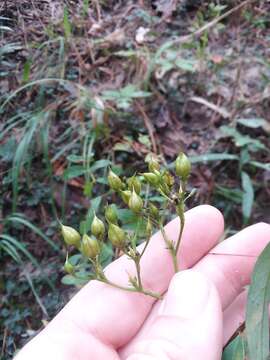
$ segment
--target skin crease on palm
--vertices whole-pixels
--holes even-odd
[[[26,345],[17,356],[15,360],[72,360],[115,360],[119,359],[138,360],[192,360],[197,359],[220,360],[223,347],[244,320],[246,299],[244,287],[250,282],[250,276],[257,258],[270,240],[270,225],[261,223],[250,226],[228,239],[220,243],[224,228],[223,217],[217,209],[207,205],[201,205],[186,212],[186,222],[179,254],[180,272],[174,276],[171,257],[166,249],[160,232],[154,235],[142,260],[142,276],[144,287],[164,294],[164,300],[156,302],[154,298],[140,294],[122,291],[93,280],[83,288],[73,298],[42,332]],[[127,285],[128,274],[134,274],[133,263],[123,256],[108,266],[106,271],[107,277],[118,284]],[[176,241],[179,229],[179,219],[174,219],[165,228],[169,238]]]

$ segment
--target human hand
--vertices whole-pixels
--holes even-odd
[[[244,320],[246,296],[244,288],[250,281],[250,276],[257,258],[270,239],[270,225],[262,223],[251,226],[216,246],[223,232],[223,217],[215,208],[208,206],[200,206],[186,212],[186,221],[179,256],[180,270],[189,269],[173,276],[173,268],[170,255],[159,232],[155,234],[141,261],[144,288],[163,293],[169,290],[162,301],[137,293],[126,292],[92,280],[75,296],[41,333],[22,349],[15,360],[49,359],[60,360],[106,359],[111,360],[126,359],[130,360],[163,359],[198,359],[217,360],[221,358],[222,347]],[[132,262],[123,256],[108,266],[106,270],[107,277],[118,284],[127,285],[128,274],[135,274]],[[167,235],[171,240],[176,240],[179,228],[179,220],[175,219],[166,226]]]

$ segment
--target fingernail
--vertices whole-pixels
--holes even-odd
[[[188,319],[196,317],[199,314],[205,309],[209,296],[211,287],[211,283],[207,279],[205,276],[198,272],[191,270],[186,270],[176,274],[171,282],[163,305],[159,310],[159,314],[167,316],[177,316]]]

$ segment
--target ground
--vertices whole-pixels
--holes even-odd
[[[17,2],[7,0],[0,3],[0,157],[1,189],[0,212],[0,257],[2,264],[0,275],[0,287],[1,359],[8,359],[59,310],[76,289],[61,283],[64,249],[59,231],[58,218],[76,227],[84,220],[88,210],[96,206],[98,195],[108,193],[105,177],[109,162],[113,163],[119,173],[128,175],[145,170],[144,158],[150,152],[156,153],[162,162],[171,163],[180,151],[186,151],[193,163],[190,187],[198,190],[188,206],[209,202],[218,207],[225,215],[227,233],[232,233],[250,223],[270,220],[269,161],[270,30],[270,5],[265,1],[157,1],[65,1],[38,1],[24,0]]]

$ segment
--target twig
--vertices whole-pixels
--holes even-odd
[[[193,101],[195,102],[203,105],[220,114],[225,119],[230,117],[230,113],[225,109],[226,108],[220,107],[212,103],[201,97],[193,96],[188,99],[188,101]]]
[[[136,101],[136,105],[140,112],[143,118],[145,125],[146,129],[148,130],[149,136],[150,137],[154,153],[157,153],[157,146],[154,134],[154,131],[153,126],[149,118],[145,112],[143,108],[138,101],[137,103]]]
[[[218,17],[214,19],[197,30],[193,32],[190,34],[182,36],[177,39],[176,39],[170,43],[171,46],[174,45],[187,42],[191,40],[195,37],[198,37],[207,30],[211,28],[224,19],[248,4],[258,0],[246,0]]]

